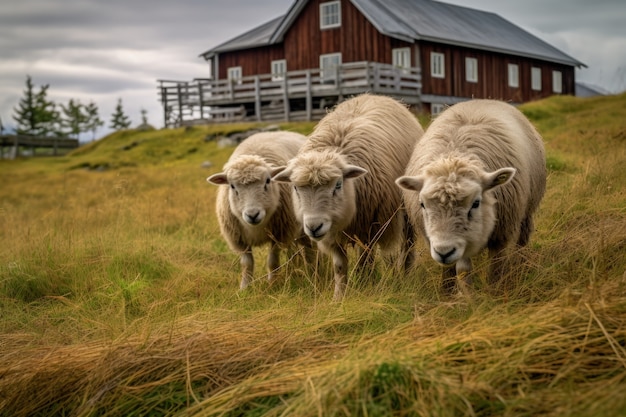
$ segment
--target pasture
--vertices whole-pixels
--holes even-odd
[[[297,255],[283,260],[283,281],[271,286],[264,281],[265,257],[257,252],[256,280],[246,291],[238,291],[240,275],[239,257],[230,252],[219,233],[214,204],[217,188],[206,183],[206,177],[220,170],[232,151],[206,138],[256,125],[225,125],[141,132],[121,131],[62,156],[0,162],[0,416],[176,416],[493,416],[613,416],[626,414],[626,143],[626,94],[597,98],[554,97],[520,107],[543,135],[547,152],[548,182],[529,247],[517,253],[520,260],[504,288],[494,291],[478,278],[471,298],[451,297],[440,290],[441,272],[420,240],[417,269],[405,279],[380,261],[371,275],[359,279],[349,272],[346,298],[333,304],[332,268],[311,277]],[[314,123],[290,123],[280,127],[308,134]],[[480,278],[487,272],[486,258],[474,263]]]

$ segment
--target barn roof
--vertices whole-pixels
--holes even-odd
[[[411,42],[422,40],[520,56],[580,67],[586,65],[496,14],[432,0],[350,0],[353,5],[370,21],[379,32],[390,37]],[[286,14],[201,54],[205,59],[216,53],[273,44],[282,42],[284,36],[308,1],[304,0],[296,0]]]

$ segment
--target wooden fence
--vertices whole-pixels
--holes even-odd
[[[59,155],[60,150],[74,149],[79,147],[79,140],[62,137],[41,137],[26,135],[0,135],[0,157],[4,159],[6,157],[13,159],[20,156],[20,150],[24,148],[30,148],[33,156],[37,149],[52,149],[52,155]],[[8,147],[8,153],[6,150]]]
[[[272,121],[319,120],[326,112],[326,108],[350,96],[366,92],[389,95],[401,99],[407,104],[416,105],[420,103],[421,89],[421,75],[418,68],[403,69],[386,64],[367,62],[357,62],[341,65],[332,70],[311,69],[287,72],[284,76],[278,77],[268,74],[245,77],[238,80],[218,80],[197,78],[190,82],[163,80],[159,80],[159,95],[164,111],[164,123],[166,127],[198,123],[229,122],[240,120],[251,121]]]

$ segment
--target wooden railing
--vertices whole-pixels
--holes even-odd
[[[244,77],[239,80],[217,80],[197,78],[190,82],[163,80],[159,80],[159,96],[164,109],[165,126],[175,126],[199,120],[206,121],[254,120],[259,121],[265,120],[272,114],[286,120],[296,116],[301,119],[312,120],[324,112],[323,108],[314,108],[312,100],[322,97],[336,97],[338,102],[349,96],[365,92],[395,96],[402,99],[409,104],[418,104],[421,93],[421,74],[418,68],[404,69],[385,64],[366,62],[355,62],[341,65],[333,70],[312,69],[288,72],[282,77],[277,77],[267,74]],[[304,103],[304,110],[292,111],[289,103],[295,99],[301,99]]]
[[[60,149],[74,149],[79,147],[79,140],[63,137],[52,137],[46,136],[42,137],[26,135],[18,135],[12,134],[10,135],[0,135],[0,153],[2,158],[5,158],[5,148],[9,148],[12,150],[7,154],[11,157],[19,156],[20,152],[20,148],[29,148],[33,150],[32,154],[34,155],[34,149],[51,149],[53,155],[58,155]]]

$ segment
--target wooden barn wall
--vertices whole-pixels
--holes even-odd
[[[227,79],[227,68],[241,66],[242,68],[242,76],[250,76],[260,74],[271,74],[271,61],[285,58],[282,44],[268,46],[238,51],[221,53],[218,58],[219,66],[219,79]]]
[[[569,66],[491,52],[434,43],[423,42],[420,46],[421,53],[420,57],[423,64],[422,79],[422,93],[427,94],[460,97],[491,98],[517,102],[524,102],[539,99],[553,95],[552,84],[552,70],[562,71],[562,94],[575,94],[574,68]],[[431,78],[430,63],[430,52],[444,53],[445,69],[445,78]],[[465,76],[465,57],[472,57],[477,59],[478,67],[478,83],[467,82]],[[518,64],[519,74],[519,87],[515,88],[508,87],[508,63]],[[542,91],[533,91],[531,87],[531,67],[540,67],[542,72]]]
[[[348,1],[341,1],[341,27],[330,29],[320,30],[319,13],[320,3],[328,0],[312,0],[307,4],[285,35],[284,41],[285,53],[288,69],[293,70],[299,70],[319,67],[319,56],[323,54],[342,53],[342,63],[368,61],[391,64],[392,55],[391,48],[411,45],[408,43],[394,40],[379,33],[373,25]]]

